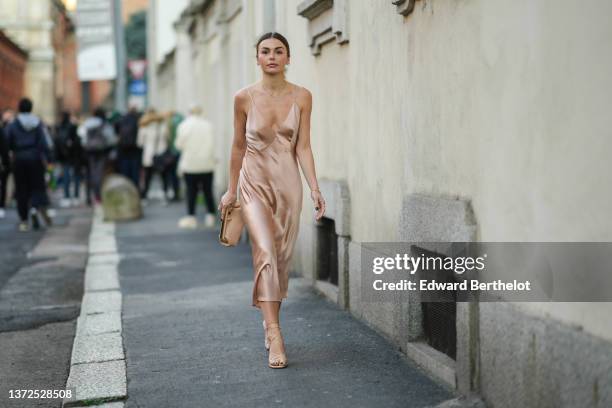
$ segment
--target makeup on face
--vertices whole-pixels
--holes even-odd
[[[285,47],[279,40],[265,40],[259,45],[258,63],[267,70],[272,70],[272,71],[284,68],[288,61],[287,52]]]

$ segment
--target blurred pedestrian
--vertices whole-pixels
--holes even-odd
[[[64,197],[60,204],[63,207],[68,207],[72,205],[77,205],[80,194],[81,172],[81,164],[83,153],[83,149],[80,138],[77,133],[77,126],[72,122],[70,113],[65,111],[55,129],[55,140],[56,160],[62,167],[62,181],[64,193]],[[71,198],[70,189],[73,185],[73,193]]]
[[[181,152],[178,169],[184,178],[186,186],[187,216],[182,218],[179,222],[179,228],[197,228],[197,219],[195,215],[197,194],[201,190],[204,194],[205,202],[208,212],[205,217],[205,227],[214,227],[216,207],[212,190],[214,169],[217,162],[215,155],[215,146],[212,126],[210,122],[203,117],[201,107],[192,105],[188,116],[177,128],[176,148]]]
[[[28,212],[31,216],[33,228],[37,229],[39,225],[37,213],[41,214],[47,226],[51,226],[52,222],[47,212],[49,201],[46,189],[45,172],[51,153],[47,142],[48,138],[42,122],[36,115],[32,114],[33,103],[30,99],[24,98],[19,101],[17,118],[11,122],[6,129],[8,146],[12,156],[13,171],[15,182],[18,214],[20,219],[19,231],[29,231],[28,218]]]
[[[82,176],[82,181],[86,182],[85,183],[86,191],[85,198],[87,205],[91,205],[91,192],[89,180],[88,161],[88,155],[83,145],[83,139],[84,139],[81,135],[82,130],[80,129],[84,121],[80,113],[74,112],[71,115],[71,120],[77,128],[77,134],[79,137],[79,142],[81,146],[81,152],[78,163],[78,167],[79,171]]]
[[[10,167],[9,156],[9,150],[5,134],[4,128],[4,124],[3,120],[0,124],[0,219],[5,218],[6,186],[7,181]]]
[[[140,191],[140,164],[142,152],[137,143],[138,139],[138,126],[140,115],[135,106],[130,106],[127,113],[117,124],[118,143],[117,147],[118,153],[118,167],[119,173],[131,180],[134,184],[136,188]]]
[[[4,218],[7,200],[7,188],[10,175],[12,171],[9,156],[9,147],[6,138],[6,128],[14,119],[15,113],[11,108],[3,110],[0,120],[0,129],[1,127],[0,135],[4,136],[2,141],[3,147],[2,160],[3,164],[2,169],[0,172],[0,218]]]
[[[160,160],[168,145],[168,132],[162,116],[157,114],[156,110],[150,106],[139,122],[139,128],[137,140],[138,146],[142,148],[142,164],[144,171],[144,185],[140,195],[143,200],[147,199],[151,181],[154,174],[158,173],[161,179],[164,192],[164,197],[167,202],[167,181],[165,175],[166,168],[164,168],[164,163]]]
[[[106,113],[104,109],[100,107],[95,110],[92,116],[86,119],[77,131],[80,137],[88,159],[88,194],[93,193],[94,199],[96,203],[101,203],[101,189],[110,151],[116,143],[116,139],[114,131],[111,125],[106,121]]]
[[[169,155],[168,163],[168,167],[165,173],[167,178],[167,185],[172,187],[173,193],[171,201],[176,202],[180,201],[180,181],[178,175],[178,164],[180,157],[180,153],[175,145],[178,125],[185,119],[181,114],[172,111],[167,113],[168,139],[168,146],[166,155]]]
[[[119,123],[123,116],[119,111],[113,110],[107,117],[107,121],[111,126],[113,130],[115,143],[111,148],[109,152],[108,159],[108,163],[110,168],[118,171],[118,154],[117,143],[119,136],[118,129],[119,131]]]
[[[5,127],[13,121],[15,117],[15,112],[12,108],[8,108],[4,110],[3,111],[1,117],[1,122],[3,127]]]

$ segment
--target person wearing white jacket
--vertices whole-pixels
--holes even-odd
[[[168,144],[168,133],[163,116],[157,114],[154,108],[149,108],[140,120],[137,138],[137,143],[138,147],[142,148],[142,166],[144,169],[144,186],[141,192],[141,198],[146,200],[153,173],[158,172],[162,181],[163,188],[165,197],[167,194],[167,178],[165,173],[165,169],[154,168],[154,157],[163,153],[167,150]]]
[[[178,172],[183,175],[187,192],[187,206],[188,216],[183,218],[179,222],[179,226],[183,228],[197,228],[197,220],[195,216],[196,199],[199,191],[203,191],[208,212],[205,218],[205,227],[214,227],[216,207],[212,190],[214,169],[217,163],[213,130],[211,123],[202,116],[202,109],[198,106],[192,106],[188,116],[178,125],[175,146],[181,153],[178,166]]]

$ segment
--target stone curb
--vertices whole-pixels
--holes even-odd
[[[123,399],[127,395],[126,373],[125,360],[117,360],[104,362],[79,364],[71,366],[70,375],[66,388],[72,389],[76,396],[71,400],[64,400],[64,407],[76,406],[85,404],[89,406],[97,401],[101,403]]]
[[[89,264],[86,269],[85,278],[85,292],[94,291],[117,290],[119,289],[119,283],[116,265],[98,264]]]
[[[81,316],[85,315],[105,313],[116,312],[121,312],[121,294],[119,290],[105,290],[103,291],[86,291],[82,301],[81,310]]]
[[[116,253],[109,254],[90,254],[88,261],[88,266],[103,265],[112,265],[116,266],[119,262],[119,255]]]
[[[95,208],[88,248],[89,257],[85,271],[84,294],[81,305],[81,312],[78,318],[71,359],[70,373],[65,387],[74,393],[73,398],[63,400],[63,407],[93,406],[111,408],[123,408],[127,393],[126,364],[122,338],[122,323],[121,319],[122,301],[117,268],[120,260],[114,235],[115,223],[103,223],[102,210],[100,206]]]
[[[482,399],[475,395],[468,396],[460,396],[460,397],[445,401],[439,404],[429,408],[486,408],[486,405]]]
[[[104,403],[100,405],[96,405],[96,407],[101,408],[124,408],[124,403],[123,401],[120,401],[116,402]],[[86,408],[86,406],[76,406],[73,408]]]
[[[107,361],[121,360],[125,359],[124,352],[122,346],[122,337],[120,332],[113,332],[90,336],[79,334],[75,337],[71,361],[72,365],[87,363],[95,363]]]

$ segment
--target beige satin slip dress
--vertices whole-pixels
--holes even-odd
[[[296,102],[297,86],[291,85],[293,89],[290,95],[291,104],[287,116],[282,122],[271,125],[266,124],[249,89],[250,105],[247,115],[246,126],[246,150],[243,160],[239,178],[240,198],[246,227],[251,241],[254,272],[254,281],[252,295],[252,305],[259,308],[259,301],[280,301],[287,297],[289,264],[298,233],[300,215],[302,204],[302,184],[296,154],[300,117],[300,109]]]

